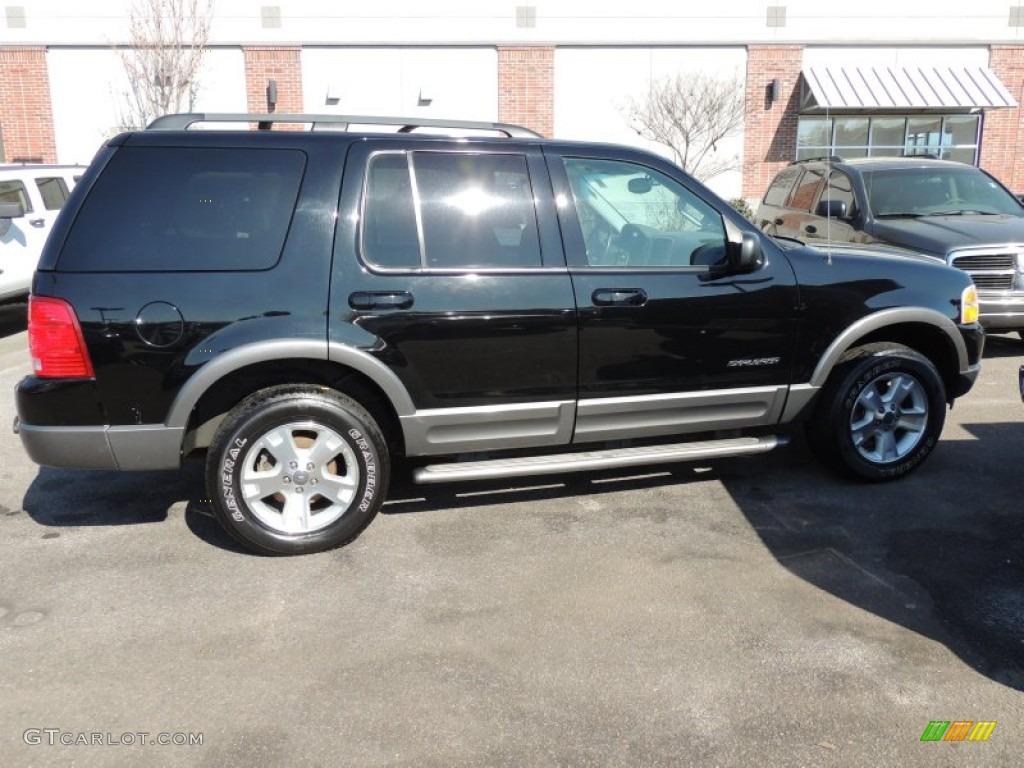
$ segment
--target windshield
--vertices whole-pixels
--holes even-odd
[[[984,214],[1006,214],[1020,217],[1024,215],[1024,209],[1018,201],[993,179],[975,167],[965,166],[961,168],[896,169],[864,172],[863,177],[870,207],[875,217],[901,217]]]

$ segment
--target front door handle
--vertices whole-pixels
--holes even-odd
[[[598,289],[593,292],[592,297],[593,303],[598,306],[640,306],[646,303],[648,294],[641,288],[617,288],[615,289]]]
[[[408,309],[412,307],[414,302],[413,295],[407,291],[359,291],[352,293],[349,297],[349,305],[352,309],[359,310],[388,309]]]
[[[33,219],[29,220],[30,225],[36,228],[43,228],[45,225],[45,219],[41,218]]]

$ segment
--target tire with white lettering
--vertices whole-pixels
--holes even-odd
[[[305,385],[281,385],[262,390],[246,398],[227,415],[214,436],[207,458],[206,481],[216,517],[228,533],[246,547],[262,554],[288,555],[313,553],[344,545],[357,537],[373,519],[385,499],[390,467],[386,441],[372,416],[355,400],[330,388]]]
[[[875,343],[851,350],[839,362],[819,396],[819,402],[807,428],[808,443],[816,456],[829,466],[845,474],[872,481],[885,481],[902,477],[920,466],[938,442],[945,421],[946,397],[943,382],[933,363],[925,356],[904,346],[890,343]]]

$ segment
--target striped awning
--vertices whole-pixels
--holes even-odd
[[[924,110],[965,111],[980,108],[1016,107],[1017,102],[990,68],[979,66],[940,66],[924,65],[896,66],[832,65],[803,67],[802,74],[805,85],[802,111],[847,110]]]

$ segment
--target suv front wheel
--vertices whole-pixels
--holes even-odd
[[[285,385],[265,389],[246,398],[225,417],[213,440],[207,457],[206,478],[215,513],[225,530],[246,547],[264,554],[306,554],[340,546],[356,538],[376,515],[384,499],[388,483],[389,461],[386,443],[375,421],[358,402],[331,389],[302,385]]]
[[[938,442],[945,419],[946,398],[943,382],[932,362],[918,352],[898,344],[871,344],[853,350],[842,358],[820,395],[820,400],[807,429],[808,440],[813,450],[825,463],[842,472],[872,481],[891,480],[908,474],[922,462]]]

